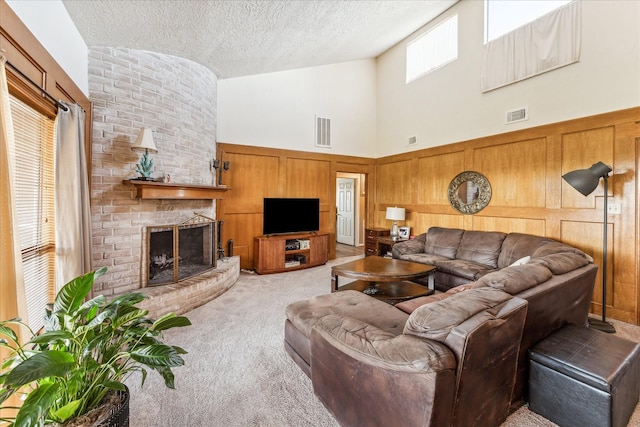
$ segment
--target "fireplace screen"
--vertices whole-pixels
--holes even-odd
[[[170,226],[155,226],[147,227],[147,263],[148,267],[147,276],[147,285],[151,286],[174,283],[216,267],[215,247],[216,237],[215,221],[209,219],[205,217],[198,216],[182,224]]]

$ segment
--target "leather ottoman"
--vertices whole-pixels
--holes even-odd
[[[591,329],[570,324],[548,337],[529,350],[530,373],[529,378],[529,408],[533,411],[561,426],[625,427],[639,399],[640,387],[640,344],[614,335]]]

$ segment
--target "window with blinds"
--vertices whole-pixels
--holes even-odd
[[[10,101],[15,141],[15,201],[23,265],[28,321],[29,326],[35,331],[42,327],[46,304],[52,302],[55,295],[54,265],[55,261],[54,181],[54,146],[55,122],[31,108],[11,95]]]

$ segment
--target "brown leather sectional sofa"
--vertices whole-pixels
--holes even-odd
[[[441,293],[408,301],[393,306],[356,291],[346,291],[318,296],[288,305],[285,326],[285,349],[312,381],[315,393],[342,426],[497,426],[505,420],[509,412],[526,400],[528,367],[527,349],[566,324],[586,325],[597,268],[590,257],[578,249],[550,239],[516,233],[502,235],[500,250],[487,251],[481,240],[484,232],[492,243],[497,233],[433,228],[423,237],[422,253],[456,260],[468,271],[476,269],[477,277]],[[488,259],[490,254],[496,261],[483,272],[469,263]],[[426,242],[433,242],[448,251],[451,257],[431,253]],[[456,241],[451,235],[460,235],[458,248],[454,251],[447,242]],[[418,252],[394,251],[394,255],[419,256]],[[526,256],[531,257],[523,265],[510,265]],[[454,262],[448,268],[437,268],[452,275]],[[419,248],[420,236],[416,242],[405,242]]]
[[[436,266],[435,283],[436,289],[443,292],[453,287],[474,281],[486,274],[504,268],[525,257],[533,256],[536,249],[542,245],[549,243],[560,243],[551,239],[527,234],[477,231],[436,227],[431,227],[427,232],[419,235],[414,239],[394,244],[392,252],[394,258],[427,264]],[[426,278],[423,284],[427,285]]]

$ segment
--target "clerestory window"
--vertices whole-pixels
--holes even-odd
[[[457,14],[447,19],[412,41],[407,44],[406,53],[406,84],[425,75],[457,59],[458,53],[458,17]]]

